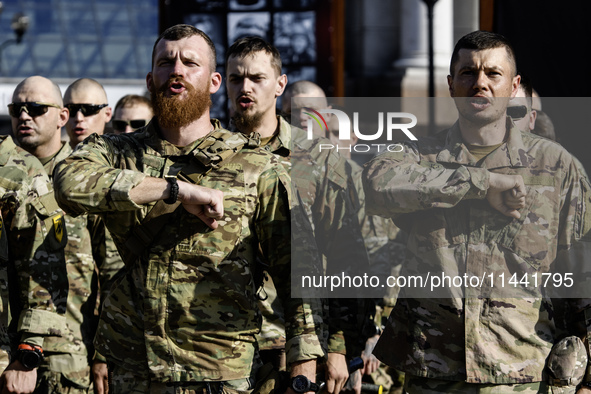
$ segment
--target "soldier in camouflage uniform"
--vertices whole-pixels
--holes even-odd
[[[107,358],[110,372],[110,393],[171,393],[210,390],[224,392],[251,391],[258,366],[255,337],[260,325],[260,315],[256,306],[255,262],[259,247],[269,264],[268,270],[278,284],[286,313],[287,327],[287,359],[292,374],[313,377],[317,358],[324,354],[319,335],[322,322],[312,315],[313,308],[301,299],[290,297],[290,263],[289,176],[272,155],[256,147],[258,142],[222,129],[218,122],[209,118],[210,96],[220,88],[221,76],[215,70],[215,48],[208,36],[191,25],[177,25],[166,30],[154,44],[152,71],[146,76],[156,116],[147,126],[133,133],[90,137],[67,159],[56,167],[55,178],[58,203],[71,213],[94,212],[100,214],[109,229],[126,265],[122,274],[118,276],[103,306],[95,343],[97,350]]]
[[[308,141],[303,130],[291,127],[289,123],[275,113],[277,97],[281,95],[287,83],[287,76],[281,73],[281,59],[276,48],[257,37],[248,37],[236,41],[226,52],[227,91],[234,114],[232,119],[234,128],[245,134],[256,132],[260,134],[265,149],[273,153],[291,173],[292,179],[310,218],[319,250],[326,258],[327,271],[336,270],[347,261],[354,261],[360,267],[367,266],[367,254],[364,247],[357,215],[360,208],[351,176],[351,166],[335,152],[320,151],[318,145],[324,141],[320,139]],[[338,393],[349,377],[345,355],[360,355],[359,333],[357,301],[347,303],[342,300],[330,299],[329,304],[332,315],[328,329],[329,333],[326,384],[328,393]],[[266,281],[264,289],[265,298],[259,303],[265,318],[262,332],[257,339],[262,350],[282,349],[282,312],[275,302],[273,285],[272,281]],[[310,164],[292,166],[293,162]],[[344,341],[346,333],[349,341]]]
[[[332,121],[337,119],[329,114],[323,114],[328,124],[328,129],[318,127],[313,122],[313,130],[316,135],[329,139],[335,146],[339,146],[339,154],[345,158],[350,165],[352,170],[351,174],[359,197],[360,207],[358,214],[363,239],[369,256],[370,266],[369,272],[374,275],[398,275],[404,260],[406,245],[406,234],[396,227],[392,220],[375,215],[365,215],[365,197],[362,184],[362,167],[351,158],[351,151],[358,138],[352,133],[351,140],[339,140],[338,135],[338,126],[332,127]],[[391,288],[387,287],[383,299],[377,300],[367,299],[363,308],[368,310],[368,317],[371,321],[366,322],[364,333],[368,337],[363,351],[361,355],[364,361],[364,368],[359,372],[369,375],[374,383],[381,384],[386,392],[396,383],[399,387],[398,380],[402,374],[380,362],[375,357],[372,352],[381,331],[382,321],[387,319],[390,310],[395,304],[399,288]],[[317,110],[330,109],[325,93],[321,87],[311,81],[300,80],[288,85],[282,97],[282,112],[291,118],[293,112],[292,124],[300,123],[303,128],[310,117],[301,110],[305,107]],[[389,375],[395,375],[394,379]]]
[[[48,338],[44,343],[45,359],[39,369],[37,393],[88,393],[91,386],[91,367],[95,353],[92,343],[97,326],[101,291],[104,295],[109,289],[111,280],[123,264],[102,222],[97,215],[81,215],[77,217],[65,215],[65,224],[67,239],[65,253],[69,282],[69,291],[66,318],[67,328],[61,337]],[[60,107],[58,111],[54,111],[35,116],[23,111],[12,117],[14,134],[21,147],[39,158],[51,180],[56,164],[67,157],[72,151],[70,144],[61,141],[60,131],[69,117],[68,109],[63,108],[60,88],[48,79],[38,76],[25,79],[17,86],[13,95],[13,102],[38,102],[51,103]],[[102,392],[100,380],[94,392]],[[106,365],[103,361],[98,359],[96,363]]]
[[[10,136],[0,136],[0,293],[0,368],[3,372],[0,378],[0,392],[32,392],[35,386],[37,374],[37,368],[28,369],[22,365],[18,348],[24,344],[42,349],[46,339],[64,333],[68,282],[64,257],[64,248],[66,237],[63,231],[63,217],[54,199],[51,184],[40,163],[34,157],[15,145]],[[28,103],[21,103],[10,107],[11,112]],[[11,350],[9,335],[16,346]],[[10,354],[12,361],[8,367]],[[29,107],[32,112],[37,109]]]
[[[561,267],[575,273],[589,262],[589,182],[568,152],[553,142],[517,129],[506,116],[507,100],[515,95],[519,85],[513,49],[501,35],[485,32],[473,32],[460,39],[454,50],[448,80],[450,92],[458,107],[459,119],[454,126],[433,136],[406,143],[402,152],[382,154],[370,162],[363,173],[368,212],[395,218],[396,223],[409,233],[408,261],[403,268],[403,275],[465,272],[476,275],[489,271],[516,272],[520,279],[524,272],[548,272]],[[524,297],[502,298],[488,288],[466,287],[448,287],[443,298],[405,298],[404,293],[417,289],[403,289],[374,353],[382,361],[406,372],[405,389],[411,393],[449,393],[557,392],[548,386],[545,363],[551,349],[564,333],[585,338],[585,318],[589,319],[589,299],[569,300],[550,298],[545,288],[531,286],[523,291]]]

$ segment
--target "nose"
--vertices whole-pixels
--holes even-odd
[[[185,68],[183,63],[178,57],[175,61],[171,70],[170,77],[175,76],[179,76],[184,77],[185,73]]]
[[[125,132],[124,130],[125,133],[130,133],[134,131],[134,130],[128,123],[125,128]]]
[[[242,79],[241,88],[241,93],[250,93],[252,90],[252,83],[249,78],[244,78]]]
[[[74,114],[74,119],[75,117],[76,121],[80,122],[84,120],[84,115],[83,115],[81,110],[79,110]],[[72,116],[72,114],[69,115]]]
[[[474,85],[474,89],[479,90],[486,90],[487,84],[487,77],[486,73],[482,71],[478,71],[475,76]]]
[[[23,107],[22,107],[19,115],[19,119],[23,120],[27,120],[32,119],[32,118],[25,108]]]

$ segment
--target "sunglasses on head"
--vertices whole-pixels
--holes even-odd
[[[137,120],[128,120],[130,121],[122,120],[114,120],[112,121],[112,125],[114,129],[121,132],[125,131],[127,125],[129,125],[133,130],[143,127],[147,124],[147,121],[143,119],[139,119]]]
[[[64,106],[69,109],[69,117],[75,117],[79,111],[85,116],[89,116],[96,115],[102,108],[107,107],[108,104],[102,104],[98,105],[90,104],[68,104]]]
[[[507,115],[513,119],[516,120],[521,119],[526,116],[528,112],[528,108],[524,105],[519,105],[521,106],[513,106],[507,107]]]
[[[8,104],[9,114],[13,117],[18,118],[23,110],[32,117],[40,116],[48,112],[49,107],[61,108],[61,106],[52,103],[38,102],[18,102],[14,103]]]

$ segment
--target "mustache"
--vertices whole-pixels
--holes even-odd
[[[195,88],[182,77],[178,76],[174,76],[176,77],[170,77],[166,82],[161,85],[158,89],[159,92],[164,92],[173,84],[177,83],[181,83],[184,87],[186,89],[191,92]]]

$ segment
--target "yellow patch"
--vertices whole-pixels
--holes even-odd
[[[57,215],[52,218],[53,222],[55,235],[58,242],[59,243],[62,241],[64,233],[64,221],[62,216],[61,215]]]

